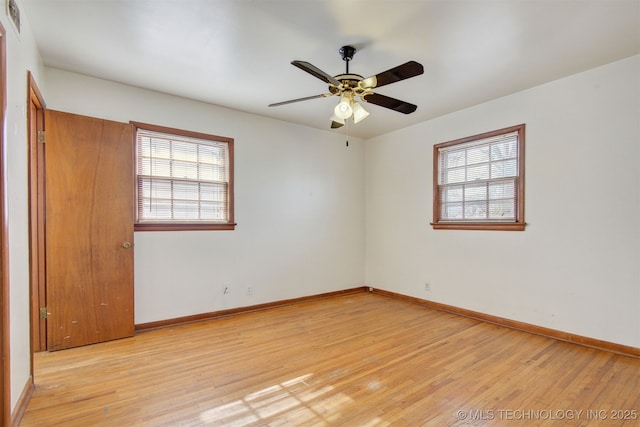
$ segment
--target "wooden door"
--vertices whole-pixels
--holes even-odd
[[[131,125],[54,111],[46,110],[45,118],[46,140],[46,204],[45,208],[46,230],[47,346],[49,350],[57,350],[132,336],[134,332],[133,269],[133,154]]]
[[[44,116],[45,106],[43,98],[32,74],[28,72],[28,107],[29,171],[29,230],[30,242],[29,247],[30,275],[31,317],[31,347],[32,353],[46,350],[46,320],[40,317],[40,307],[46,307],[45,245],[44,192],[44,141],[41,136],[44,129]]]

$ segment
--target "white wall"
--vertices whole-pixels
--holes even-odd
[[[47,108],[124,122],[131,120],[231,137],[235,139],[235,218],[238,225],[235,231],[135,232],[135,320],[137,324],[357,287],[364,286],[364,143],[351,137],[347,148],[344,136],[336,132],[321,131],[184,99],[48,68],[45,72],[45,95]],[[247,287],[253,287],[252,295],[247,295]],[[228,284],[231,290],[227,295],[223,291]]]
[[[640,55],[502,98],[367,141],[366,156],[366,199],[367,283],[371,286],[464,308],[611,342],[640,347],[640,143]],[[525,232],[433,230],[429,224],[432,219],[432,148],[434,144],[505,127],[526,122],[526,191],[525,219],[528,224]],[[431,291],[425,291],[424,281],[430,281]]]
[[[27,19],[23,17],[20,34],[15,29],[12,23],[4,12],[0,12],[0,21],[6,30],[7,64],[7,98],[5,131],[5,164],[4,164],[8,218],[9,261],[10,321],[10,393],[12,411],[29,380],[30,368],[29,271],[28,240],[28,150],[26,113],[27,105],[27,71],[31,71],[36,81],[40,80],[42,65]]]

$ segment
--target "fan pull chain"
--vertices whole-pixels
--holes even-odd
[[[350,146],[349,145],[348,136],[349,138],[349,121],[347,120],[345,120],[346,138],[346,147]]]

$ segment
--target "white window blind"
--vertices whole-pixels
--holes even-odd
[[[137,204],[138,222],[208,222],[227,222],[229,215],[229,155],[227,143],[170,134],[142,129],[137,129]]]
[[[438,179],[439,193],[440,221],[515,222],[517,214],[517,180],[519,175],[518,152],[518,131],[472,141],[438,148],[439,166],[439,174]]]

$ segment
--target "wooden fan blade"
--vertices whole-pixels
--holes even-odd
[[[331,125],[331,129],[335,129],[344,126],[344,124],[342,123],[337,122],[332,120]]]
[[[283,105],[299,102],[318,98],[322,98],[334,95],[329,93],[330,94],[323,94],[311,96],[300,98],[290,100],[274,103],[268,105],[269,107],[273,107]]]
[[[291,64],[316,77],[327,83],[331,84],[335,86],[339,86],[340,82],[330,75],[320,69],[309,63],[304,61],[294,60]]]
[[[405,114],[409,114],[413,112],[417,109],[416,105],[380,94],[375,93],[371,93],[362,98],[362,99],[369,103],[377,105],[400,112]]]
[[[425,68],[419,63],[414,61],[410,61],[403,64],[373,76],[366,78],[360,82],[360,86],[364,89],[368,89],[380,87],[389,84],[393,83],[423,74]]]

